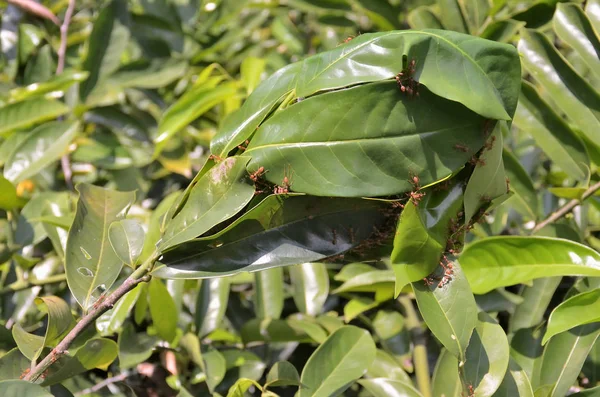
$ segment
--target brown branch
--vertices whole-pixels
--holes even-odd
[[[83,390],[74,393],[74,396],[81,396],[91,394],[97,392],[103,388],[115,383],[126,381],[125,380],[133,374],[129,371],[126,371],[120,374],[106,379],[93,386]]]
[[[16,6],[22,9],[27,12],[51,21],[57,25],[60,25],[60,21],[53,12],[46,7],[32,0],[7,0],[7,2]]]
[[[591,186],[582,194],[581,198],[577,199],[573,199],[553,213],[544,220],[537,224],[532,230],[532,234],[534,234],[546,226],[558,220],[563,217],[570,212],[577,206],[581,204],[584,200],[593,195],[600,189],[600,182],[596,182],[595,184]]]
[[[96,303],[90,312],[85,315],[56,347],[39,363],[22,379],[32,382],[37,381],[46,370],[62,355],[68,353],[67,350],[76,338],[78,336],[101,315],[108,310],[112,308],[117,301],[141,282],[146,282],[150,279],[150,275],[144,275],[137,279],[138,271],[146,272],[147,268],[140,267],[137,271],[130,275],[115,291],[110,294],[103,300]]]

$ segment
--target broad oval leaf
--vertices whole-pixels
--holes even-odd
[[[564,332],[577,326],[600,321],[600,289],[595,289],[571,297],[558,305],[552,312],[548,320],[548,324],[542,342],[543,345],[554,336],[562,332]]]
[[[537,144],[546,154],[555,163],[565,172],[577,180],[584,180],[588,172],[589,158],[583,141],[570,127],[542,98],[535,88],[528,81],[523,81],[520,99],[515,115],[514,124],[523,131],[530,134],[535,140]]]
[[[141,224],[135,220],[127,219],[114,222],[110,225],[108,232],[108,238],[115,253],[122,262],[135,269],[136,263],[142,252],[144,245],[145,232]]]
[[[497,288],[526,282],[537,278],[570,275],[577,275],[600,276],[600,255],[593,250],[583,245],[564,239],[544,237],[499,236],[486,238],[467,245],[460,257],[460,263],[474,293],[482,294]]]
[[[158,266],[152,273],[158,277],[171,278],[202,278],[235,274],[244,271],[255,271],[273,267],[315,261],[347,251],[371,236],[375,227],[380,229],[386,221],[387,204],[372,200],[350,199],[337,199],[300,196],[271,195],[222,231],[210,237],[200,238],[181,245],[163,254],[159,261],[163,266]]]
[[[5,380],[0,382],[0,394],[4,397],[19,397],[23,396],[32,397],[53,397],[53,394],[52,394],[42,387],[36,384],[27,381],[21,380]]]
[[[253,156],[247,168],[253,172],[263,167],[268,171],[264,177],[273,184],[282,184],[285,177],[290,181],[291,190],[320,196],[369,197],[403,193],[413,189],[412,176],[418,176],[423,186],[439,181],[461,168],[484,144],[486,123],[485,119],[461,105],[434,95],[426,89],[422,89],[418,98],[410,99],[399,90],[396,82],[380,82],[327,93],[303,100],[274,115],[262,124],[251,140],[245,155]]]
[[[383,378],[376,378],[372,379],[363,379],[358,381],[359,384],[369,391],[370,394],[375,397],[421,397],[422,395],[410,384],[402,381]]]
[[[192,189],[186,203],[176,216],[168,222],[166,229],[161,239],[158,243],[159,250],[163,251],[197,237],[206,232],[219,223],[224,221],[235,215],[247,205],[254,195],[255,189],[246,176],[246,164],[250,161],[248,157],[235,156],[224,160],[212,168],[198,180]]]
[[[206,382],[208,387],[211,392],[219,385],[225,376],[226,370],[226,361],[222,354],[217,350],[211,347],[209,351],[202,354],[202,358],[204,363],[204,369],[206,376]]]
[[[329,278],[325,264],[321,263],[303,263],[289,268],[289,272],[293,291],[293,299],[299,311],[310,316],[316,316],[322,312],[324,304],[329,294]]]
[[[469,284],[458,264],[454,262],[452,276],[446,285],[435,283],[429,285],[424,281],[413,282],[412,285],[420,312],[427,326],[448,351],[464,363],[468,343],[477,324],[477,315],[478,309],[473,295],[470,289]]]
[[[0,188],[3,193],[0,197],[0,209],[4,210],[9,211],[19,208],[25,204],[24,200],[20,198],[17,194],[16,187],[7,179],[0,175]]]
[[[7,105],[0,108],[0,137],[11,131],[28,127],[35,124],[54,119],[67,113],[70,109],[61,102],[55,100],[42,98],[34,98],[29,100]]]
[[[308,360],[302,372],[300,383],[299,397],[320,396],[327,396],[341,392],[350,386],[351,382],[362,376],[375,357],[376,350],[374,342],[368,332],[355,326],[344,326],[329,336],[325,342],[318,347]]]
[[[290,363],[286,361],[279,361],[274,364],[267,374],[265,387],[285,386],[292,385],[296,386],[300,385],[300,376],[296,368]]]
[[[124,218],[128,210],[135,200],[135,192],[122,192],[112,191],[87,184],[80,184],[77,188],[79,196],[75,218],[69,232],[65,255],[65,267],[68,285],[75,298],[86,312],[99,296],[110,288],[118,276],[123,263],[115,254],[107,237],[109,228],[111,223]]]

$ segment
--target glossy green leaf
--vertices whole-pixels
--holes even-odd
[[[255,273],[255,284],[254,305],[257,318],[279,318],[283,309],[284,295],[283,268],[273,268],[260,271]]]
[[[218,350],[212,349],[207,352],[203,353],[204,366],[206,374],[206,382],[210,391],[213,392],[216,387],[220,384],[224,377],[226,372],[226,363],[225,359],[221,353]]]
[[[538,211],[538,204],[536,192],[533,182],[518,160],[511,152],[504,150],[502,154],[503,161],[505,168],[505,172],[510,184],[510,188],[515,194],[511,200],[515,203],[514,208],[529,219],[536,219]]]
[[[380,303],[368,297],[361,296],[351,299],[344,307],[344,320],[347,324],[363,313],[376,307],[380,304]]]
[[[590,22],[595,28],[596,32],[600,31],[600,2],[597,0],[591,0],[586,3],[585,12],[587,17],[589,18]]]
[[[442,21],[445,28],[449,30],[464,33],[469,33],[469,27],[461,6],[461,2],[454,0],[437,0],[436,2],[439,8]]]
[[[31,361],[22,354],[18,348],[13,348],[5,354],[0,357],[0,381],[8,380],[13,379],[19,379],[26,369],[30,368]]]
[[[202,280],[197,297],[195,318],[199,336],[203,337],[219,327],[224,316],[227,307],[230,287],[230,279],[225,277]]]
[[[307,316],[299,315],[294,315],[287,319],[287,324],[298,333],[302,334],[303,333],[319,344],[323,343],[327,338],[327,334],[323,328],[319,324],[316,320]]]
[[[317,349],[309,358],[302,372],[299,397],[316,396],[326,396],[341,392],[350,386],[352,382],[362,376],[375,357],[376,350],[374,342],[368,332],[353,326],[344,326],[333,333]]]
[[[118,338],[118,348],[119,365],[121,369],[131,368],[146,360],[152,355],[155,346],[159,341],[158,337],[149,335],[146,333],[136,333],[133,326],[128,323],[123,328]]]
[[[304,60],[296,89],[298,97],[306,97],[318,91],[333,89],[361,83],[383,80],[392,78],[402,70],[403,55],[416,60],[416,79],[433,93],[444,98],[464,104],[468,108],[487,118],[509,120],[516,105],[520,67],[515,49],[509,45],[492,42],[455,32],[439,30],[412,30],[362,34],[348,43]],[[501,76],[495,73],[497,66],[504,72]]]
[[[279,361],[274,364],[269,371],[267,375],[266,380],[265,387],[272,387],[291,386],[296,386],[300,385],[300,376],[296,368],[290,363],[286,361]]]
[[[79,130],[79,123],[57,122],[50,122],[42,125],[33,130],[13,151],[6,162],[4,169],[4,176],[9,180],[16,183],[35,175],[58,159],[64,154]]]
[[[45,389],[38,385],[22,380],[5,380],[0,382],[0,394],[4,397],[19,397],[23,396],[32,397],[53,397],[53,395]]]
[[[383,295],[391,295],[394,291],[394,284],[396,280],[393,270],[373,270],[355,275],[331,292],[337,294],[345,292],[374,292]]]
[[[447,350],[443,349],[437,361],[434,371],[432,381],[433,396],[459,397],[463,397],[462,388],[462,383],[459,376],[458,363],[459,365],[458,359]]]
[[[130,267],[135,268],[137,261],[141,254],[144,246],[144,241],[145,233],[141,224],[135,220],[127,219],[114,222],[109,226],[108,234],[108,238],[115,253],[122,262]]]
[[[166,287],[160,279],[152,278],[149,284],[148,295],[150,311],[151,316],[158,335],[166,341],[171,342],[175,339],[177,327],[178,315],[173,299]]]
[[[497,391],[492,395],[495,397],[510,397],[514,396],[525,397],[534,397],[534,393],[529,379],[526,373],[518,365],[514,360],[510,359],[507,371],[504,378]]]
[[[252,172],[263,166],[268,172],[263,177],[274,184],[281,184],[285,176],[289,179],[292,191],[322,196],[369,197],[403,193],[413,189],[412,176],[418,176],[423,186],[439,181],[460,168],[483,146],[485,119],[456,102],[450,101],[434,95],[426,89],[421,88],[419,98],[409,98],[400,91],[395,81],[385,81],[326,93],[304,100],[276,113],[262,124],[250,142],[245,154],[252,157],[247,169]],[[466,146],[467,152],[453,148],[457,145]],[[367,119],[372,121],[364,124]]]
[[[413,29],[441,29],[443,28],[442,24],[436,15],[431,11],[429,7],[424,6],[420,6],[410,11],[407,18],[410,25]]]
[[[532,75],[546,90],[552,99],[582,132],[593,142],[600,142],[600,110],[597,105],[600,101],[600,94],[582,77],[570,66],[545,35],[539,32],[527,29],[522,32],[518,47],[525,67]]]
[[[58,383],[82,373],[95,368],[102,368],[106,367],[114,361],[117,357],[118,345],[113,341],[106,338],[89,339],[73,356],[63,356],[56,361],[50,368],[47,376],[41,384],[46,386]]]
[[[24,87],[19,87],[12,90],[9,93],[11,101],[16,102],[22,101],[34,97],[40,96],[48,93],[60,91],[64,92],[73,84],[83,81],[88,77],[88,73],[71,69],[63,71],[60,75],[55,76],[48,80],[43,82],[37,82]]]
[[[408,383],[402,381],[383,378],[376,378],[372,379],[362,379],[357,382],[362,386],[374,397],[418,397],[422,396],[413,386]]]
[[[83,70],[89,73],[87,80],[80,85],[79,95],[84,102],[93,90],[108,76],[118,69],[121,59],[121,55],[126,49],[130,36],[129,27],[129,15],[126,2],[122,0],[113,0],[101,9],[100,13],[94,23],[92,31],[89,37],[89,42],[87,55],[83,63]]]
[[[41,352],[44,347],[44,337],[39,335],[32,334],[26,331],[17,323],[12,329],[12,335],[21,353],[31,361],[37,359],[41,353]]]
[[[504,20],[498,20],[491,23],[487,25],[481,34],[480,37],[491,40],[501,42],[509,43],[515,37],[519,30],[523,28],[526,25],[522,22],[509,19]]]
[[[231,157],[223,161],[208,171],[205,175],[200,178],[193,188],[187,201],[182,209],[174,218],[170,220],[162,237],[158,244],[159,249],[163,251],[197,237],[208,231],[214,226],[232,217],[245,207],[254,195],[254,188],[247,178],[245,168],[249,159],[245,157]]]
[[[404,383],[413,384],[410,377],[401,366],[400,359],[393,356],[381,349],[377,349],[375,359],[367,370],[365,376],[371,378],[386,378],[394,380],[398,380]]]
[[[600,324],[597,323],[593,324],[582,325],[561,333],[555,336],[549,341],[544,350],[542,357],[539,385],[552,385],[550,395],[552,397],[564,396],[577,379],[583,366],[585,359],[597,338],[600,334]]]
[[[588,173],[589,159],[583,142],[569,126],[541,97],[532,84],[523,81],[521,95],[515,116],[514,123],[521,130],[528,133],[535,139],[536,143],[547,155],[554,162],[564,171],[577,180],[583,180]]]
[[[558,3],[556,9],[553,19],[553,27],[558,36],[578,53],[593,73],[600,77],[600,62],[599,58],[600,50],[600,41],[592,25],[579,5],[572,3]]]
[[[474,396],[492,396],[500,386],[505,376],[509,362],[509,344],[503,329],[495,320],[486,313],[481,312],[477,315],[479,320],[470,340],[466,353],[466,361],[464,364],[464,376],[466,384],[471,385],[474,389]]]
[[[26,128],[35,124],[54,119],[67,113],[70,109],[61,102],[55,100],[42,98],[34,98],[29,100],[7,105],[0,108],[0,136],[4,136],[7,133],[14,130]]]
[[[279,342],[307,342],[312,340],[300,326],[300,322],[295,323],[296,327],[292,327],[286,320],[271,320],[263,321],[255,318],[244,324],[241,330],[241,336],[244,343],[247,344],[251,342],[266,342],[266,341],[274,343]]]
[[[329,294],[329,278],[325,264],[321,263],[304,263],[289,267],[289,271],[293,292],[292,296],[299,311],[310,316],[316,316],[322,312],[324,304]]]
[[[600,289],[595,289],[590,291],[573,296],[559,304],[552,312],[549,317],[546,332],[542,341],[543,345],[551,338],[559,333],[564,332],[577,326],[600,321]]]
[[[18,197],[17,194],[16,187],[7,179],[0,175],[0,189],[3,193],[0,197],[0,209],[8,211],[16,209],[24,205],[24,200]]]
[[[562,277],[545,277],[533,280],[531,285],[523,286],[520,294],[523,298],[523,302],[516,307],[511,317],[509,329],[512,333],[522,329],[534,327],[540,324],[543,320],[548,306],[555,292],[561,281]]]
[[[232,385],[227,394],[227,397],[245,397],[248,390],[251,386],[255,386],[260,390],[262,390],[260,384],[255,381],[251,379],[242,378],[237,380],[233,386]]]
[[[444,346],[447,350],[463,362],[465,361],[465,352],[473,331],[477,324],[477,314],[478,310],[467,280],[456,261],[453,265],[453,274],[447,284],[443,285],[437,281],[430,285],[422,280],[412,283],[417,303],[421,314],[429,329]]]
[[[271,195],[222,231],[210,237],[196,239],[181,245],[165,253],[159,262],[165,265],[157,267],[152,273],[158,277],[173,278],[202,278],[235,274],[241,271],[255,271],[267,268],[315,261],[347,251],[371,235],[375,227],[381,227],[385,221],[384,204],[373,200],[347,199],[329,199],[305,196],[293,196]]]
[[[586,246],[567,240],[555,238],[536,237],[500,236],[483,239],[467,245],[460,257],[460,263],[474,293],[482,294],[497,288],[526,282],[537,278],[570,275],[577,275],[600,276],[600,255]]]
[[[86,312],[102,294],[110,288],[118,276],[122,266],[122,261],[117,257],[108,240],[107,234],[111,223],[124,218],[129,208],[135,200],[135,194],[131,192],[120,192],[112,191],[86,184],[80,184],[77,188],[79,195],[76,215],[68,237],[65,256],[65,267],[69,288],[76,299]]]
[[[115,303],[114,307],[100,316],[96,322],[96,328],[102,336],[108,336],[119,332],[139,298],[143,288],[143,285],[139,285],[130,291]]]

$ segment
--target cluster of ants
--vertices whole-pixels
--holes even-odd
[[[262,179],[262,176],[267,172],[263,166],[262,166],[248,176],[257,186],[260,186],[260,190],[256,190],[255,194],[260,194],[265,193],[268,186]],[[289,193],[291,187],[291,183],[290,178],[286,175],[284,175],[281,185],[275,185],[273,188],[273,194],[285,194]]]
[[[401,92],[406,93],[410,97],[420,96],[418,92],[419,82],[412,77],[415,71],[416,62],[413,58],[409,63],[408,66],[395,76],[395,79],[399,88]]]

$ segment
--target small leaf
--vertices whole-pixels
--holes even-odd
[[[42,98],[34,98],[29,100],[7,105],[0,108],[0,137],[11,131],[28,127],[38,123],[54,119],[67,113],[70,109],[61,102],[54,100]]]
[[[149,284],[148,294],[150,311],[151,316],[158,335],[167,342],[171,342],[175,339],[177,327],[178,316],[175,304],[169,292],[161,280],[152,277]]]
[[[215,330],[221,325],[228,303],[230,284],[230,279],[225,277],[202,280],[197,297],[196,306],[196,313],[195,318],[199,337],[203,337]]]
[[[408,22],[413,29],[443,29],[442,23],[441,23],[436,15],[431,11],[429,7],[425,6],[421,6],[416,8],[409,13],[407,18]]]
[[[571,297],[560,303],[552,312],[548,320],[548,324],[542,342],[543,345],[554,336],[562,332],[564,332],[577,326],[600,321],[600,289],[595,289]]]
[[[110,226],[108,232],[108,238],[115,253],[122,262],[133,268],[135,268],[137,261],[141,254],[144,246],[144,241],[145,233],[141,224],[135,220],[126,219],[114,222]]]
[[[262,319],[267,318],[278,319],[283,311],[284,295],[283,268],[271,268],[254,273],[255,277],[255,285],[254,304],[256,317]]]
[[[23,380],[5,380],[0,382],[0,394],[4,397],[20,397],[24,396],[31,397],[53,397],[53,395],[40,386]]]
[[[374,397],[421,397],[422,395],[410,384],[402,381],[383,378],[377,378],[373,379],[362,379],[357,382],[362,386]]]
[[[393,380],[398,380],[408,384],[412,384],[410,376],[405,372],[400,363],[400,359],[395,357],[383,350],[377,348],[376,357],[364,376],[371,378],[387,378]]]
[[[531,285],[525,286],[521,289],[520,296],[523,297],[523,301],[515,309],[511,317],[509,331],[513,333],[521,329],[536,327],[544,320],[544,316],[554,294],[562,279],[561,277],[546,277],[533,280]]]
[[[0,175],[0,189],[3,193],[0,197],[0,208],[6,211],[10,211],[21,207],[25,204],[23,199],[19,198],[17,194],[16,187],[8,180]]]
[[[368,332],[354,326],[344,326],[329,336],[325,342],[318,347],[308,360],[302,372],[299,397],[318,396],[326,396],[342,392],[350,386],[351,382],[361,377],[375,358],[376,349],[373,341]]]
[[[123,328],[118,338],[118,348],[119,366],[123,369],[135,367],[136,365],[145,361],[152,355],[155,346],[160,340],[155,336],[151,336],[145,333],[136,333],[133,326],[128,322]]]
[[[11,102],[17,102],[36,97],[53,92],[64,92],[72,85],[78,82],[82,82],[88,77],[88,73],[71,69],[63,71],[60,75],[54,76],[49,80],[42,82],[37,82],[24,87],[19,87],[11,90],[9,94]]]
[[[290,363],[286,361],[279,361],[274,364],[267,374],[265,386],[266,387],[296,386],[300,386],[300,377],[296,368]]]
[[[233,386],[231,386],[228,392],[227,397],[245,397],[248,390],[251,386],[255,386],[262,391],[262,387],[256,381],[251,379],[242,378],[237,380]]]
[[[526,282],[537,278],[570,275],[577,275],[600,276],[600,254],[585,246],[568,240],[554,238],[538,237],[500,236],[483,239],[467,245],[460,257],[460,263],[474,293],[482,294],[497,288]]]
[[[206,376],[206,382],[208,387],[211,392],[220,384],[224,377],[226,372],[226,363],[225,359],[221,353],[218,350],[210,348],[212,349],[207,352],[203,353],[202,357],[204,361]]]
[[[321,263],[304,263],[289,267],[289,271],[293,292],[292,296],[299,311],[310,316],[316,316],[322,312],[324,304],[329,294],[329,278],[325,264]]]
[[[462,383],[459,374],[458,359],[447,350],[443,349],[437,361],[434,371],[432,380],[433,396],[462,397]]]
[[[68,237],[65,256],[65,267],[68,285],[75,298],[86,312],[103,293],[110,288],[118,276],[122,267],[122,262],[116,255],[111,247],[107,237],[109,226],[113,222],[124,218],[129,208],[135,200],[135,193],[129,193],[112,191],[86,184],[80,184],[77,188],[80,194],[75,217]]]

